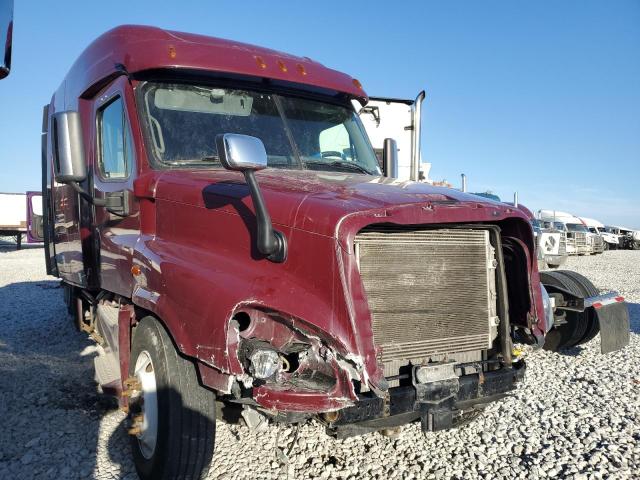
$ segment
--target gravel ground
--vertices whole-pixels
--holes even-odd
[[[424,435],[416,424],[405,427],[396,440],[374,434],[343,440],[329,438],[318,423],[303,425],[286,465],[280,466],[273,451],[279,429],[279,445],[286,448],[295,436],[293,428],[272,426],[265,432],[252,432],[245,428],[218,423],[216,454],[210,478],[240,479],[311,478],[367,479],[372,478],[467,478],[574,478],[640,478],[640,251],[611,251],[595,257],[570,258],[568,267],[587,275],[600,289],[615,289],[625,295],[630,303],[633,331],[630,345],[621,352],[600,356],[598,339],[562,355],[540,351],[529,353],[527,379],[512,396],[488,407],[483,416],[461,429]],[[45,275],[42,249],[13,250],[0,247],[0,479],[137,478],[129,456],[128,440],[123,425],[124,415],[95,393],[91,355],[82,353],[92,343],[74,330],[63,305],[57,281]]]

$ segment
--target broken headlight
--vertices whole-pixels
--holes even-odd
[[[257,348],[252,351],[248,357],[250,364],[250,370],[253,376],[262,380],[272,377],[280,369],[281,365],[279,354],[274,350],[261,348]]]

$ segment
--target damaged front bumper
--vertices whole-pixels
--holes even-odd
[[[371,392],[358,395],[358,402],[334,413],[335,420],[328,423],[327,432],[340,438],[393,428],[421,419],[423,431],[436,431],[453,427],[464,418],[467,413],[491,402],[501,399],[523,379],[526,367],[523,361],[513,363],[511,367],[504,367],[491,371],[459,376],[457,380],[456,392],[445,392],[446,398],[442,398],[442,391],[436,386],[425,391],[412,385],[389,388],[387,395],[381,398]]]

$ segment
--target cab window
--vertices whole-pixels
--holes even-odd
[[[99,137],[99,157],[98,161],[100,173],[102,177],[108,180],[113,179],[123,179],[128,177],[132,160],[132,144],[124,110],[122,100],[119,96],[100,110],[98,115]]]

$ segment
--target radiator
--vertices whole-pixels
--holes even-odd
[[[372,319],[374,341],[381,350],[381,359],[387,372],[390,366],[409,362],[417,364],[442,355],[454,359],[456,353],[478,351],[490,348],[497,334],[496,291],[496,261],[488,230],[461,229],[412,230],[387,229],[379,231],[366,230],[356,235],[355,252]]]

